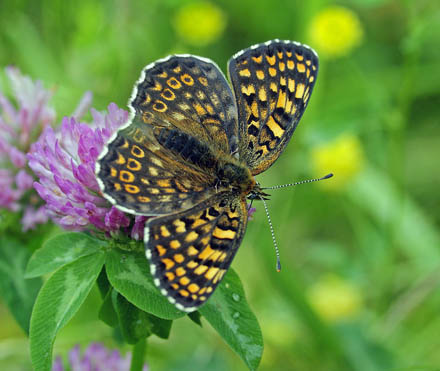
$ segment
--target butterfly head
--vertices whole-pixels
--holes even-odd
[[[263,192],[262,188],[260,187],[259,183],[256,183],[254,187],[250,193],[248,194],[247,198],[252,201],[255,200],[269,200],[270,195],[267,193]]]

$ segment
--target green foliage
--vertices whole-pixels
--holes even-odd
[[[119,319],[114,307],[113,302],[113,298],[112,298],[114,291],[113,289],[108,289],[107,294],[103,297],[103,301],[98,314],[99,319],[101,320],[109,326],[113,327],[117,327],[119,323]]]
[[[0,240],[0,296],[4,301],[20,326],[27,334],[29,331],[29,323],[32,309],[35,299],[42,284],[41,278],[25,279],[25,270],[30,254],[29,250],[24,246],[22,242],[13,238],[1,237]]]
[[[221,284],[212,296],[212,298],[203,306],[198,310],[202,315],[225,340],[237,354],[241,357],[251,370],[255,370],[260,362],[263,350],[263,341],[261,332],[257,320],[247,304],[241,283],[236,273],[231,269],[227,274]]]
[[[191,320],[192,321],[201,327],[203,326],[201,320],[201,314],[197,311],[189,313],[188,312],[188,316]]]
[[[146,261],[144,254],[131,253],[114,249],[107,254],[106,259],[106,269],[109,280],[113,287],[135,305],[145,311],[165,319],[175,319],[183,316],[184,313],[176,309],[157,289],[153,282],[153,279],[149,271],[149,267]]]
[[[47,370],[51,364],[52,349],[57,334],[76,313],[88,295],[94,283],[98,283],[103,300],[98,316],[106,324],[120,330],[124,341],[128,344],[136,345],[152,334],[166,340],[170,335],[172,320],[182,317],[186,314],[179,311],[162,296],[154,286],[145,256],[141,253],[120,250],[114,242],[110,244],[83,233],[66,233],[58,235],[47,241],[43,248],[35,252],[28,265],[29,275],[35,276],[55,270],[54,274],[45,282],[37,298],[31,320],[30,340],[33,365],[36,370]],[[220,335],[238,354],[251,369],[256,369],[261,358],[263,346],[261,331],[255,316],[250,309],[245,299],[243,289],[237,275],[231,270],[207,305],[203,307],[201,313]],[[200,318],[196,315],[191,316],[200,324]]]
[[[112,303],[118,318],[123,337],[128,344],[135,344],[151,335],[150,321],[147,313],[139,309],[126,300],[124,297],[114,290],[112,292]]]
[[[88,295],[95,282],[104,263],[104,255],[102,251],[95,254],[84,256],[68,264],[63,266],[58,270],[46,281],[37,297],[31,319],[30,330],[30,339],[31,357],[35,370],[50,370],[52,363],[52,349],[55,338],[59,330],[64,327],[77,311]]]
[[[33,254],[27,266],[26,273],[27,278],[37,277],[53,271],[82,257],[96,253],[105,243],[86,235],[78,233],[66,233],[49,240],[38,250]]]

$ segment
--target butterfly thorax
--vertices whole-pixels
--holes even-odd
[[[256,183],[248,167],[233,156],[223,152],[208,143],[199,140],[187,133],[174,129],[166,127],[154,128],[154,134],[158,142],[164,148],[171,151],[186,161],[199,168],[201,172],[209,173],[215,177],[212,186],[218,189],[225,189],[233,191],[244,196],[250,193],[254,187]]]
[[[226,156],[223,160],[218,163],[216,171],[217,177],[217,186],[229,189],[242,195],[246,195],[250,193],[255,187],[256,183],[249,169],[244,165],[230,156]]]

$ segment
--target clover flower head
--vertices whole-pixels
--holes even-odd
[[[226,25],[226,18],[222,10],[212,3],[204,1],[197,1],[183,5],[178,11],[174,19],[175,28],[177,32],[183,40],[192,45],[199,46],[205,46],[215,41],[220,37],[224,30]]]
[[[7,67],[5,71],[11,90],[11,100],[9,100],[0,88],[0,209],[6,209],[10,211],[22,213],[22,227],[24,231],[32,229],[38,224],[44,223],[48,220],[40,201],[32,188],[34,178],[27,165],[26,155],[32,142],[37,139],[41,132],[47,127],[53,124],[55,120],[55,110],[50,104],[52,92],[45,89],[40,81],[33,81],[30,77],[22,75],[18,69],[13,67]],[[86,94],[81,103],[80,108],[86,106],[90,100],[90,95]],[[82,110],[78,110],[79,115]]]
[[[50,127],[45,130],[38,141],[33,145],[28,155],[30,167],[40,179],[33,185],[40,196],[46,203],[46,209],[51,218],[65,229],[78,231],[88,229],[92,226],[99,231],[110,233],[129,227],[132,219],[110,204],[102,196],[95,175],[95,164],[98,156],[109,138],[128,118],[128,112],[111,103],[108,107],[108,113],[101,113],[95,110],[91,110],[93,121],[91,125],[80,122],[73,117],[63,117],[61,129],[56,131]],[[137,217],[131,230],[132,237],[138,239],[143,237],[142,228],[145,218]]]
[[[312,162],[315,174],[323,174],[331,172],[336,176],[329,181],[323,182],[319,182],[319,186],[325,189],[336,191],[342,189],[352,181],[363,169],[365,160],[363,148],[361,142],[355,135],[349,134],[343,134],[334,140],[325,144],[317,146],[312,149]]]
[[[344,56],[348,54],[362,42],[364,32],[360,21],[356,13],[345,7],[333,5],[326,8],[321,11],[313,18],[309,28],[310,43],[314,46],[320,54],[332,58],[336,58]]]
[[[249,203],[248,205],[248,218],[249,220],[253,220],[253,216],[256,211],[256,208],[255,207],[251,207]]]
[[[124,358],[117,350],[111,351],[103,345],[99,343],[91,343],[85,350],[81,356],[81,354],[79,345],[75,346],[69,353],[68,357],[68,361],[64,363],[61,357],[57,357],[54,362],[52,367],[52,371],[65,371],[69,370],[74,371],[130,371],[131,353],[127,353]],[[147,371],[149,366],[145,365],[143,367],[143,371]]]

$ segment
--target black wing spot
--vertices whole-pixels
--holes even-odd
[[[248,126],[248,133],[253,136],[257,136],[259,131],[258,132],[258,128],[254,125],[252,124]],[[249,143],[251,143],[250,141]]]
[[[158,75],[163,73],[164,72],[163,68],[159,67],[156,67],[152,69],[151,72],[152,75]]]
[[[211,206],[208,210],[208,214],[211,216],[216,217],[218,217],[220,214],[216,208],[212,207]]]
[[[195,63],[193,60],[187,60],[189,61],[185,61],[186,66],[191,69],[195,67],[196,64]]]
[[[177,68],[179,64],[177,60],[173,60],[170,64],[170,68],[173,69]]]

